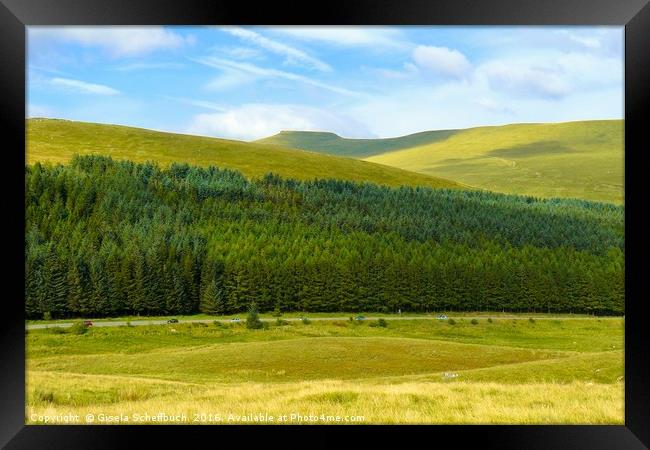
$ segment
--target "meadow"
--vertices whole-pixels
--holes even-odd
[[[144,423],[162,412],[178,423],[259,423],[304,423],[546,423],[623,424],[623,342],[624,320],[619,318],[537,316],[532,321],[524,316],[502,317],[483,315],[475,320],[458,315],[453,322],[420,317],[409,320],[388,320],[383,328],[375,318],[365,320],[271,321],[266,329],[250,330],[242,323],[182,323],[163,325],[89,328],[85,333],[53,328],[26,331],[27,371],[27,423],[43,423],[41,418],[77,414],[83,424],[88,413],[109,423]],[[277,421],[284,414],[289,419]]]

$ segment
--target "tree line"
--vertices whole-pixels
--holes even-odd
[[[623,207],[579,200],[539,199],[486,192],[403,187],[395,188],[336,180],[295,181],[270,174],[261,179],[249,180],[236,171],[174,164],[164,170],[153,163],[138,164],[99,156],[82,156],[65,165],[36,164],[25,168],[26,229],[25,275],[26,313],[29,318],[91,316],[186,314],[201,312],[216,314],[245,311],[253,301],[261,310],[306,311],[393,311],[492,310],[620,314],[624,312],[624,236]]]

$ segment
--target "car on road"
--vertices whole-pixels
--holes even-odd
[[[233,318],[232,317],[231,322],[240,322],[240,318]]]
[[[435,317],[439,320],[447,320],[448,317],[447,316],[443,314],[440,314]]]
[[[83,325],[87,327],[92,327],[93,325],[92,321],[85,321],[84,320]]]
[[[365,316],[359,315],[354,318],[354,320],[361,321],[365,320]]]
[[[177,323],[179,322],[178,319],[174,318],[167,320],[167,322],[168,324]]]

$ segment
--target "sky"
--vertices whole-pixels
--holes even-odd
[[[28,26],[27,95],[27,115],[123,125],[167,131],[244,140],[260,139],[285,130],[330,131],[349,138],[395,137],[422,131],[520,123],[623,118],[624,103],[623,27],[503,27],[451,26],[355,27],[349,26],[229,27],[44,27]]]

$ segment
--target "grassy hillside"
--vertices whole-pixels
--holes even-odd
[[[75,154],[98,154],[109,155],[116,159],[128,159],[136,162],[155,161],[164,166],[174,162],[184,162],[200,166],[214,165],[238,170],[248,177],[255,178],[270,172],[297,179],[332,178],[356,181],[364,181],[391,186],[403,185],[454,188],[462,185],[451,181],[368,162],[261,144],[161,132],[129,127],[50,119],[27,119],[27,146],[26,155],[27,163],[48,161],[55,163],[67,162]]]
[[[619,204],[624,200],[624,128],[622,120],[607,120],[545,124],[518,124],[495,127],[484,127],[461,130],[439,141],[370,157],[366,160],[422,173],[445,177],[493,191],[548,197],[570,197],[611,202]]]
[[[256,141],[258,143],[278,145],[335,155],[362,158],[373,156],[396,150],[434,143],[446,139],[458,131],[456,130],[440,130],[436,131],[427,131],[400,137],[381,139],[351,139],[343,138],[333,133],[321,132],[293,131],[283,131],[273,136]]]

